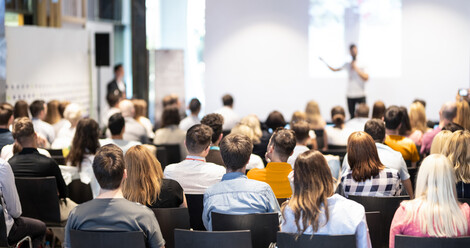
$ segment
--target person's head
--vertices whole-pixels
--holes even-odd
[[[223,106],[232,107],[233,107],[233,103],[234,103],[233,97],[229,94],[227,94],[222,97]]]
[[[294,131],[282,128],[277,128],[274,132],[270,139],[267,150],[268,156],[271,160],[276,157],[281,161],[273,161],[274,162],[287,162],[289,156],[291,156],[296,145],[295,135]]]
[[[301,122],[296,122],[291,125],[291,129],[295,132],[296,143],[299,144],[305,145],[310,137],[309,135],[310,127],[309,123],[305,121],[299,121]]]
[[[355,117],[366,118],[370,117],[369,116],[369,109],[368,105],[364,103],[359,103],[361,104],[357,105],[355,112]]]
[[[248,136],[241,134],[230,134],[224,138],[220,144],[220,149],[221,155],[228,172],[240,171],[244,172],[246,167],[245,167],[249,162],[253,147],[253,144],[251,140]]]
[[[109,93],[106,97],[107,102],[109,106],[110,107],[119,108],[119,103],[122,99],[122,93],[115,94],[113,93]]]
[[[457,179],[457,181],[461,181],[465,183],[470,183],[470,133],[467,129],[463,131],[458,131],[454,132],[446,142],[442,151],[443,155],[447,156],[452,163],[454,167],[455,172]]]
[[[422,104],[423,107],[426,108],[426,101],[422,99],[416,99],[412,102],[414,103],[418,103]]]
[[[14,106],[14,110],[13,113],[14,119],[22,117],[26,117],[29,118],[28,110],[29,106],[27,102],[23,100],[20,100],[16,102]]]
[[[119,102],[119,108],[124,118],[129,117],[134,118],[135,114],[135,109],[134,104],[129,100],[125,99]]]
[[[71,147],[69,155],[67,157],[67,162],[70,162],[71,165],[79,168],[79,171],[81,168],[81,164],[86,154],[95,154],[97,150],[100,146],[99,139],[99,127],[98,123],[94,120],[90,118],[82,118],[78,123],[76,129],[75,134],[73,138]]]
[[[115,113],[109,118],[108,123],[108,128],[110,131],[112,136],[118,136],[123,134],[125,125],[125,120],[121,113]]]
[[[470,130],[470,107],[468,102],[464,100],[461,100],[456,102],[456,118],[455,116],[454,121],[457,125],[458,124],[467,130]]]
[[[379,174],[379,173],[384,167],[380,160],[378,156],[377,148],[373,139],[370,135],[364,132],[360,131],[351,134],[348,139],[347,150],[347,154],[348,162],[351,168],[352,172],[352,178],[358,182],[362,182],[367,180]]]
[[[12,105],[5,102],[0,104],[0,126],[4,126],[4,128],[8,128],[13,122],[14,118],[13,117],[13,107]]]
[[[132,99],[132,103],[134,104],[135,112],[134,118],[137,119],[141,117],[146,117],[147,115],[147,103],[145,100],[141,99]]]
[[[331,117],[333,124],[334,122],[335,127],[337,127],[341,128],[344,123],[345,117],[345,112],[343,107],[339,106],[336,106],[332,108],[331,113]]]
[[[57,100],[52,100],[47,103],[47,114],[45,118],[45,121],[52,125],[60,121],[61,117],[59,111],[59,101]]]
[[[179,101],[178,95],[174,94],[169,94],[171,95],[167,95],[163,98],[162,103],[164,108],[168,106],[174,105],[175,106],[179,109],[180,106],[178,105],[180,104]]]
[[[401,113],[402,111],[402,122],[399,128],[399,134],[403,136],[408,136],[412,130],[409,116],[406,107],[400,106],[402,107],[399,107]]]
[[[192,115],[198,115],[201,109],[201,104],[199,100],[196,98],[192,98],[188,106],[188,108],[190,111]]]
[[[367,121],[364,127],[364,132],[365,132],[371,136],[375,143],[383,143],[385,139],[385,134],[386,134],[385,130],[385,126],[384,122],[380,119],[372,119]]]
[[[254,145],[255,144],[259,144],[260,142],[260,138],[262,137],[262,133],[261,126],[259,119],[255,114],[250,114],[241,119],[240,123],[248,126],[253,130],[255,137],[253,140]]]
[[[122,79],[124,76],[124,68],[122,64],[118,64],[114,66],[114,72],[115,78],[120,79]]]
[[[156,202],[160,194],[162,183],[163,174],[161,164],[153,154],[145,147],[141,145],[137,145],[130,148],[126,153],[124,157],[125,166],[127,170],[127,177],[123,183],[123,194],[125,198],[133,202],[137,202],[146,205],[151,205]]]
[[[273,130],[276,130],[277,128],[284,127],[286,124],[286,122],[282,114],[278,111],[272,111],[268,116],[265,123],[267,127]]]
[[[202,124],[196,124],[189,129],[186,134],[185,144],[187,149],[190,154],[203,156],[203,157],[207,156],[210,148],[211,140],[213,132],[209,126]]]
[[[79,121],[82,117],[82,108],[77,104],[73,103],[68,105],[67,106],[64,111],[64,118],[70,122],[73,128],[74,127],[77,125]]]
[[[59,108],[58,106],[59,113],[61,117],[61,118],[65,118],[64,113],[64,112],[66,108],[70,103],[69,101],[60,101],[59,104]]]
[[[312,227],[314,233],[321,227],[320,216],[324,213],[327,221],[329,217],[329,211],[327,199],[333,195],[335,190],[333,178],[327,162],[321,152],[310,150],[299,155],[296,160],[294,166],[294,186],[293,195],[290,200],[282,205],[282,213],[287,205],[293,212],[295,217],[295,221],[298,231],[298,235],[304,233],[307,228]]]
[[[393,106],[395,105],[391,106],[386,110],[384,118],[386,129],[393,130],[397,130],[402,122],[403,117],[403,113],[398,106]]]
[[[426,120],[426,115],[424,106],[419,102],[416,102],[411,104],[409,113],[409,117],[412,131],[417,130],[421,131],[421,132],[425,133],[427,129]]]
[[[102,189],[107,190],[116,190],[120,188],[123,180],[127,175],[124,162],[123,153],[122,149],[117,146],[113,144],[109,144],[99,148],[94,158],[92,166],[94,174],[98,183]]]
[[[322,120],[322,119],[319,106],[317,102],[313,100],[312,100],[308,102],[306,106],[305,112],[307,116],[307,121],[314,126],[318,126]]]
[[[447,123],[442,129],[443,130],[447,130],[453,132],[455,132],[461,130],[466,130],[463,127],[455,123],[451,122]]]
[[[432,141],[431,147],[430,150],[430,154],[441,154],[448,139],[450,139],[452,135],[452,133],[451,131],[443,130],[445,131],[441,131],[437,134],[435,136]]]
[[[36,135],[32,121],[29,118],[25,117],[21,117],[16,119],[15,119],[13,123],[12,133],[13,137],[15,140],[14,153],[21,151],[23,147],[31,147],[36,148],[37,144],[37,135]]]
[[[385,106],[384,102],[380,101],[376,101],[373,106],[372,113],[372,118],[381,119],[383,118],[386,110],[386,106]]]
[[[350,54],[354,61],[356,59],[357,55],[357,46],[354,44],[350,44],[349,48]]]
[[[292,124],[298,122],[303,121],[307,121],[307,117],[305,112],[301,111],[295,111],[292,116],[291,119],[290,123]]]
[[[455,117],[456,117],[457,111],[456,105],[455,102],[448,102],[443,105],[442,106],[439,113],[440,117],[440,121],[452,122]]]
[[[178,108],[174,105],[170,105],[170,106],[165,107],[162,114],[162,128],[167,127],[173,125],[179,125],[180,121],[180,117]]]
[[[257,138],[254,133],[253,129],[247,125],[239,123],[231,130],[230,134],[240,134],[248,137],[254,144],[254,140],[257,140]]]
[[[211,139],[212,144],[218,144],[222,137],[222,128],[224,123],[224,119],[222,115],[216,113],[212,113],[207,115],[202,118],[201,123],[208,126],[212,129],[213,133]]]
[[[45,119],[47,112],[47,106],[43,100],[36,100],[32,102],[29,107],[31,114],[33,118],[37,118],[43,120]]]

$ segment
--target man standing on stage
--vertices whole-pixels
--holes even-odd
[[[327,65],[329,69],[335,72],[345,69],[348,73],[347,101],[348,105],[348,109],[350,114],[350,118],[354,117],[356,103],[357,104],[366,102],[365,89],[364,91],[365,82],[369,79],[369,75],[365,72],[364,68],[359,65],[358,64],[356,59],[357,55],[357,48],[355,44],[350,44],[350,53],[353,61],[345,63],[342,67],[338,68],[334,68],[330,66],[321,58],[320,59]]]
[[[122,64],[117,64],[114,68],[114,79],[110,82],[108,83],[107,88],[107,95],[111,94],[115,95],[119,95],[121,94],[123,99],[127,98],[126,97],[126,86],[123,80],[124,76],[124,69]]]

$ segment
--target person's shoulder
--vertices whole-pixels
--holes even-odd
[[[347,212],[352,214],[350,215],[360,217],[357,219],[362,219],[365,215],[365,210],[364,206],[352,200],[350,200],[338,194],[335,194],[331,197],[330,197],[328,202],[335,208],[338,209],[342,209]]]
[[[178,162],[180,163],[175,163],[167,165],[164,170],[164,172],[168,172],[176,170],[182,162]]]
[[[205,162],[204,166],[210,168],[215,171],[219,172],[223,172],[225,175],[226,171],[226,168],[220,165],[214,164],[216,163],[209,162]]]
[[[163,178],[162,181],[162,187],[164,187],[172,189],[182,189],[181,185],[175,180],[167,178]]]
[[[399,178],[399,172],[398,170],[393,168],[385,167],[382,172],[385,173],[391,173],[392,175],[392,177],[396,177]]]

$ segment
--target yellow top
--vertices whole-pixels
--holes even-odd
[[[415,144],[411,139],[402,136],[396,135],[387,135],[384,143],[393,149],[400,152],[405,160],[412,161],[410,162],[415,162],[419,161],[419,154]]]
[[[288,198],[292,196],[292,192],[288,178],[289,173],[293,170],[290,164],[283,162],[272,162],[267,164],[266,168],[262,169],[255,168],[250,170],[247,175],[248,178],[268,183],[271,187],[277,199],[278,198]]]

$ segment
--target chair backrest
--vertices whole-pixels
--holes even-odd
[[[162,167],[162,169],[163,171],[168,164],[169,166],[167,155],[167,151],[165,147],[163,146],[156,146],[157,150],[156,151],[156,156]]]
[[[75,179],[67,186],[69,198],[76,203],[79,204],[86,202],[93,199],[93,196],[90,184],[86,184],[82,183],[80,179]]]
[[[174,248],[174,230],[178,228],[179,229],[190,229],[189,213],[187,208],[152,208],[155,215],[159,224],[163,237],[166,241],[165,248]]]
[[[52,223],[56,224],[60,223],[60,217],[59,200],[57,190],[57,186],[55,177],[16,177],[15,179],[16,185],[22,208],[22,216],[38,219],[48,224]]]
[[[416,237],[400,235],[395,235],[395,247],[398,248],[410,247],[417,248],[435,248],[466,247],[470,247],[470,237],[464,237],[446,238]]]
[[[47,150],[51,156],[51,158],[55,160],[59,165],[64,165],[66,164],[65,159],[64,155],[63,157],[63,153],[62,149],[49,149]]]
[[[175,248],[241,248],[239,247],[248,248],[252,248],[251,241],[251,234],[249,230],[233,231],[214,231],[210,232],[204,231],[195,231],[176,229],[175,232]]]
[[[70,240],[72,248],[91,247],[109,248],[120,247],[146,248],[146,241],[143,232],[138,231],[126,232],[114,232],[92,231],[70,230]]]
[[[213,231],[251,230],[253,248],[264,248],[268,247],[271,242],[276,242],[276,234],[279,229],[279,217],[278,213],[263,213],[255,214],[233,215],[211,212],[212,226]]]
[[[177,163],[181,161],[181,154],[180,145],[178,144],[159,144],[161,145],[157,145],[157,151],[159,147],[165,147],[167,154],[168,164]]]
[[[352,248],[356,247],[356,238],[354,234],[350,235],[306,235],[308,234],[300,235],[297,240],[295,234],[282,232],[277,232],[277,244],[278,248],[321,248],[325,247],[332,248],[343,248],[345,247]]]
[[[381,247],[381,245],[385,244],[384,237],[384,235],[382,231],[382,227],[383,223],[382,216],[379,211],[375,211],[373,212],[366,212],[366,219],[369,231],[369,235],[371,240],[372,247]]]
[[[203,223],[202,219],[203,207],[203,195],[201,194],[185,194],[186,199],[189,213],[190,221],[190,227],[194,229],[195,230],[206,230]]]
[[[277,198],[277,200],[279,204],[279,206],[282,206],[283,203],[289,199],[290,198]]]
[[[0,196],[0,247],[9,247],[8,242],[7,230],[5,217],[4,213],[3,202],[3,198],[4,197]]]
[[[413,189],[415,189],[418,170],[418,168],[408,168],[408,172],[410,176],[410,180],[412,184]]]
[[[357,202],[363,205],[366,212],[379,211],[382,217],[382,224],[383,228],[382,233],[384,245],[388,246],[389,238],[390,226],[394,215],[400,204],[404,200],[410,200],[409,196],[380,197],[363,196],[359,196],[349,195],[348,198]]]

